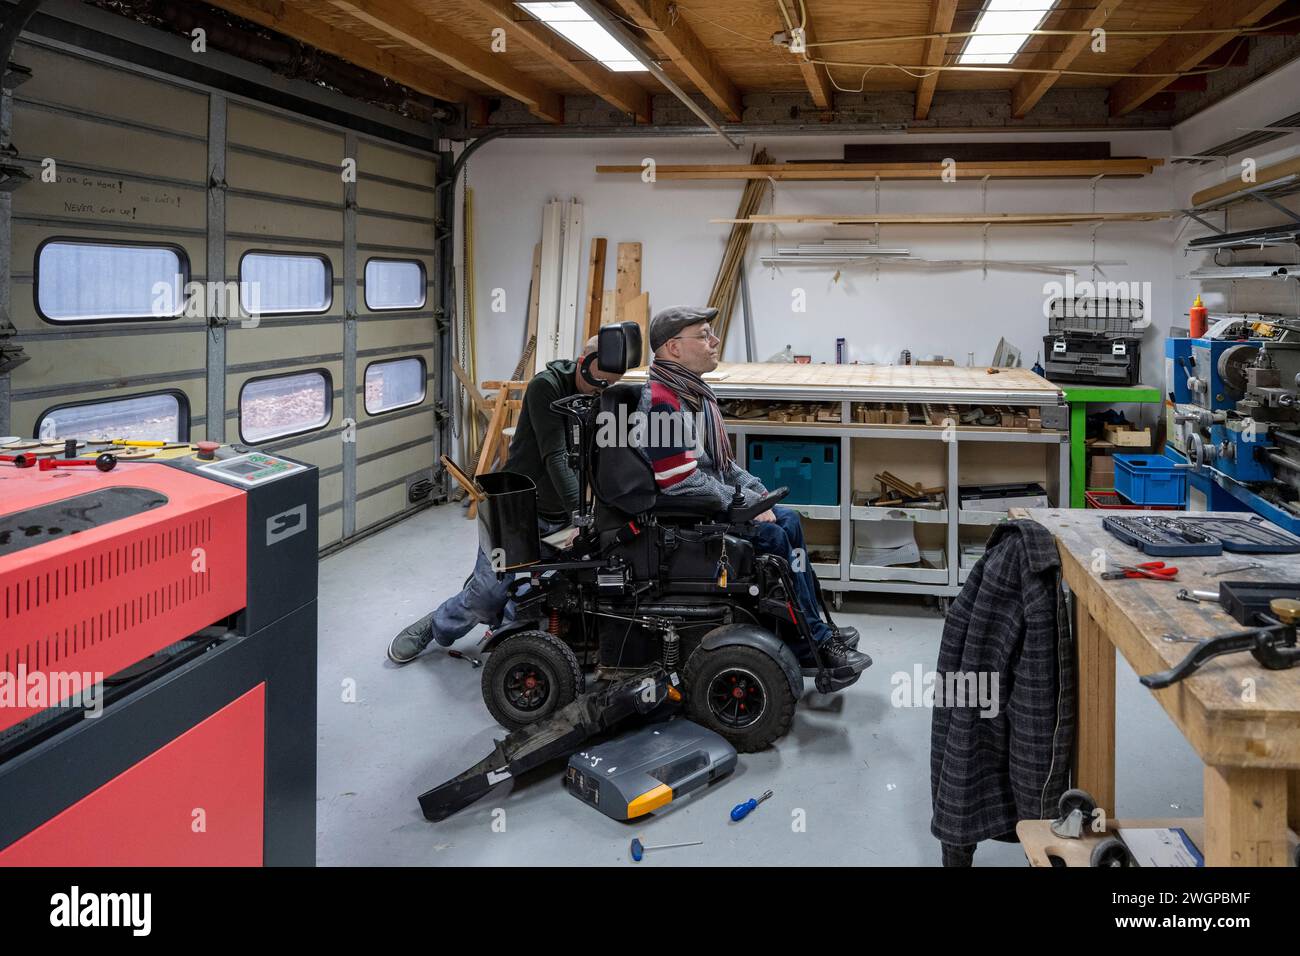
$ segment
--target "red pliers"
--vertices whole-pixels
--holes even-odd
[[[1144,578],[1158,580],[1172,580],[1176,578],[1179,568],[1172,566],[1167,566],[1163,561],[1154,561],[1132,566],[1121,566],[1118,570],[1101,573],[1101,578],[1105,580],[1112,580],[1126,578]]]

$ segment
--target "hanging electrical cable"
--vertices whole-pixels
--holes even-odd
[[[824,47],[873,44],[892,44],[933,40],[965,39],[974,36],[1092,36],[1094,31],[1087,29],[1031,29],[1004,33],[980,31],[953,31],[827,40],[807,43],[808,47]],[[1286,24],[1300,19],[1300,13],[1279,19],[1267,24],[1250,27],[1138,29],[1118,29],[1104,28],[1107,37],[1160,37],[1229,34],[1236,35],[1262,33],[1273,31]]]

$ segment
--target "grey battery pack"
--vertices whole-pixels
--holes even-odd
[[[629,820],[645,815],[732,772],[737,762],[737,751],[721,735],[684,719],[678,718],[646,726],[572,755],[566,768],[564,782],[570,793],[614,819]]]

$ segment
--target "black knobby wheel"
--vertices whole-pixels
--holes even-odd
[[[764,749],[788,731],[792,721],[796,700],[784,671],[778,662],[762,650],[744,645],[726,645],[712,650],[697,648],[690,656],[683,671],[683,681],[688,715],[694,721],[719,733],[741,752],[752,752]]]
[[[485,704],[494,718],[504,727],[515,730],[548,716],[574,700],[583,688],[582,670],[574,653],[560,638],[543,631],[527,631],[509,636],[493,649],[484,665],[482,677],[482,691]]]
[[[710,682],[706,695],[709,708],[714,719],[730,728],[742,729],[760,720],[767,706],[767,694],[761,680],[750,671],[739,667],[729,667],[717,673]]]

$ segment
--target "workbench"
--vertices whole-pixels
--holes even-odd
[[[1242,629],[1217,603],[1179,601],[1175,596],[1180,588],[1212,590],[1223,580],[1300,581],[1300,555],[1239,555],[1162,559],[1180,568],[1177,582],[1141,579],[1101,580],[1100,554],[1111,567],[1153,560],[1105,531],[1101,512],[1057,509],[1031,509],[1024,513],[1052,532],[1058,544],[1064,579],[1073,596],[1078,667],[1078,718],[1074,786],[1088,791],[1112,819],[1118,814],[1115,781],[1115,651],[1119,650],[1138,675],[1165,670],[1182,659],[1195,645],[1163,641],[1165,633],[1204,638]],[[1200,847],[1209,866],[1290,866],[1288,829],[1300,830],[1300,668],[1272,672],[1261,667],[1248,652],[1215,658],[1188,679],[1152,693],[1204,763],[1204,844]],[[1214,578],[1205,572],[1259,560],[1265,567]]]
[[[1135,386],[1077,385],[1064,383],[1060,386],[1070,407],[1070,465],[1071,469],[1070,490],[1070,508],[1081,508],[1085,507],[1086,473],[1086,450],[1085,446],[1087,406],[1092,403],[1122,404],[1126,403],[1147,404],[1157,404],[1163,402],[1159,388],[1139,384]]]
[[[976,559],[962,559],[962,549],[980,548],[995,524],[1005,520],[1008,512],[959,509],[959,485],[1032,480],[1043,485],[1051,502],[1063,503],[1070,497],[1067,417],[1060,388],[1026,369],[949,366],[887,366],[779,363],[726,363],[704,376],[720,400],[743,399],[759,402],[817,402],[838,405],[839,422],[775,422],[762,419],[726,419],[725,428],[734,439],[738,464],[745,467],[748,439],[759,436],[838,439],[841,499],[837,505],[788,505],[801,513],[810,551],[837,555],[835,560],[813,561],[813,568],[838,608],[844,592],[910,593],[937,597],[942,607],[958,593]],[[959,412],[973,406],[1031,406],[1063,427],[1024,428],[974,425],[868,424],[853,421],[852,407],[858,402],[953,406]],[[855,561],[856,541],[871,535],[870,522],[912,521],[924,566],[884,566]],[[945,508],[876,507],[854,502],[854,493],[877,490],[873,476],[884,469],[944,490]],[[645,381],[646,369],[630,371],[623,381]]]

